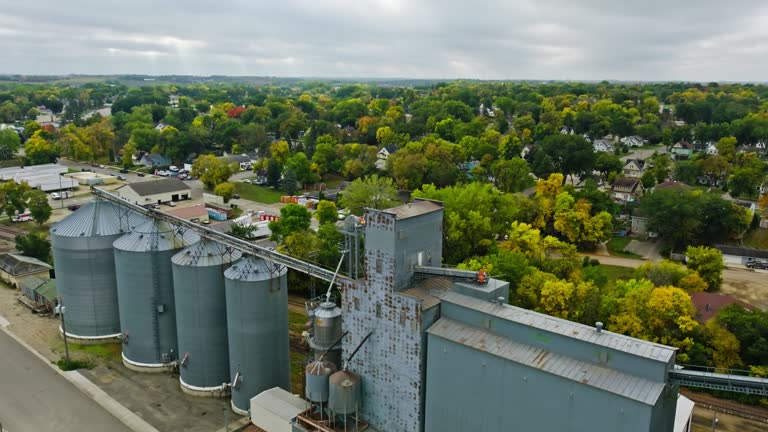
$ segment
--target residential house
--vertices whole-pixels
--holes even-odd
[[[529,144],[522,147],[520,157],[524,159],[526,159],[528,155],[532,152],[533,148],[533,145]]]
[[[615,180],[611,188],[611,195],[615,201],[628,202],[634,201],[643,193],[644,189],[641,181],[637,178],[631,178],[623,177]]]
[[[166,157],[162,155],[156,154],[145,153],[139,160],[139,164],[149,167],[158,167],[167,166],[171,165],[171,161]]]
[[[120,187],[115,190],[116,194],[121,198],[139,205],[154,204],[158,204],[189,199],[191,195],[190,187],[182,181],[175,178],[165,178],[127,184]]]
[[[598,139],[593,142],[593,147],[595,152],[613,152],[614,148],[613,144],[609,141],[605,139]]]
[[[46,280],[50,278],[50,271],[53,267],[46,263],[35,258],[13,253],[4,253],[0,255],[0,280],[14,287],[18,287],[23,280],[29,277],[34,277]]]
[[[629,147],[639,147],[644,145],[647,144],[647,140],[644,139],[639,136],[635,135],[632,136],[624,137],[620,139],[621,143],[628,146]]]
[[[154,129],[157,131],[161,131],[167,128],[169,126],[161,122],[157,124]]]
[[[693,148],[692,144],[684,140],[679,142],[672,146],[671,153],[674,159],[679,160],[684,160],[688,159],[692,156],[693,152]]]
[[[392,144],[381,147],[377,154],[377,160],[375,164],[377,168],[381,170],[385,169],[387,158],[398,150],[398,146]]]
[[[166,210],[165,213],[179,218],[193,222],[208,223],[209,219],[209,215],[207,210],[204,205],[199,204],[188,207],[183,207],[172,209]]]
[[[644,160],[640,159],[628,159],[625,164],[623,168],[623,173],[624,177],[637,178],[641,178],[644,171],[646,165]]]
[[[707,155],[718,155],[719,151],[713,142],[709,142],[706,147],[705,151]]]
[[[575,133],[574,129],[568,126],[563,126],[563,127],[560,131],[561,134],[568,135],[572,135]]]

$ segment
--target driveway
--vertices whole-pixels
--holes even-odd
[[[646,259],[657,262],[663,259],[660,252],[662,246],[660,241],[649,241],[631,240],[624,249],[625,251],[634,253],[639,255]]]

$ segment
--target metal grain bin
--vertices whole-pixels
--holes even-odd
[[[336,365],[328,361],[314,360],[305,367],[305,396],[309,401],[317,403],[323,403],[328,401],[329,397],[329,378],[337,369]]]
[[[290,368],[287,305],[287,272],[286,268],[255,257],[247,257],[238,261],[224,272],[225,280],[230,373],[232,407],[238,413],[247,414],[251,398],[268,389],[278,386],[290,392]]]
[[[362,381],[359,374],[345,370],[332,374],[329,379],[329,410],[335,414],[340,415],[352,414],[357,412],[360,407],[362,399]]]
[[[113,242],[147,219],[107,201],[96,200],[81,207],[53,226],[50,231],[58,292],[66,309],[65,317],[68,336],[82,343],[95,342],[118,337],[120,333],[120,326],[113,246]]]
[[[313,329],[313,335],[310,341],[310,346],[314,353],[315,359],[319,359],[324,353],[326,360],[333,362],[338,368],[341,367],[341,344],[337,344],[333,349],[329,349],[342,335],[342,310],[332,302],[323,302],[314,310]]]
[[[226,302],[224,284],[224,271],[233,262],[241,257],[241,252],[210,240],[204,239],[184,249],[172,257],[172,269],[176,310],[177,336],[180,361],[180,381],[182,389],[191,394],[206,396],[221,395],[226,389],[225,384],[230,382],[227,331]]]
[[[123,336],[122,354],[124,364],[131,369],[145,371],[157,370],[162,371],[163,364],[177,359],[178,355],[174,293],[171,258],[179,250],[198,241],[199,237],[196,233],[158,220],[149,220],[130,233],[113,242],[121,328]]]

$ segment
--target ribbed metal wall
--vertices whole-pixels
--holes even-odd
[[[112,249],[113,242],[146,220],[142,217],[105,201],[94,201],[83,206],[53,226],[50,230],[58,293],[61,297],[66,308],[65,314],[67,333],[75,337],[92,338],[110,337],[120,334],[120,327],[114,257]]]
[[[163,362],[163,354],[167,354],[172,361],[178,354],[174,294],[171,257],[181,249],[199,241],[199,236],[193,232],[174,226],[162,221],[150,220],[138,227],[131,233],[120,238],[114,242],[114,252],[121,328],[124,338],[122,347],[124,360],[139,367],[160,367]]]
[[[230,249],[218,243],[205,239],[177,253],[172,259],[172,268],[175,298],[178,346],[180,358],[187,357],[180,368],[180,378],[183,386],[189,389],[202,391],[215,390],[223,384],[230,382],[227,331],[226,302],[224,284],[224,271],[227,266],[241,257],[241,251]]]
[[[239,373],[239,383],[231,389],[232,406],[241,411],[248,411],[251,398],[266,390],[278,386],[290,392],[289,348],[287,306],[287,284],[286,269],[255,257],[246,257],[231,266],[225,273],[230,373],[232,383]]]

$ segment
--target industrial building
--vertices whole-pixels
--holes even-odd
[[[53,268],[48,264],[36,258],[13,253],[2,253],[0,256],[0,280],[13,287],[17,287],[21,285],[25,279],[30,278],[46,280],[50,279],[50,270]]]
[[[177,360],[168,355],[173,337],[160,335],[154,323],[138,332],[123,327],[124,357],[130,359],[132,342],[141,346],[135,353],[172,364],[179,369],[181,389],[197,396],[230,396],[233,411],[263,416],[253,421],[267,431],[497,431],[502,430],[671,432],[690,423],[690,403],[678,399],[677,385],[768,395],[768,379],[682,370],[675,365],[675,349],[605,331],[600,323],[590,327],[508,305],[509,284],[476,272],[441,267],[443,205],[424,199],[385,210],[366,209],[364,221],[350,217],[344,224],[346,276],[173,216],[139,206],[106,192],[95,190],[98,200],[87,207],[86,218],[77,218],[78,211],[52,228],[55,261],[64,263],[59,287],[66,300],[79,306],[65,315],[77,334],[109,334],[119,308],[151,322],[165,315],[171,285],[175,304]],[[312,323],[307,336],[312,353],[306,363],[303,401],[287,393],[287,304],[286,267],[329,282],[328,292],[306,303]],[[166,271],[158,281],[145,282],[147,290],[133,289],[140,302],[108,296],[110,276],[131,263],[120,259],[117,270],[99,256],[106,254],[114,241],[115,253],[150,251],[142,266],[171,266],[170,285]],[[176,250],[187,229],[202,238],[169,257],[152,261],[154,250]],[[99,314],[84,306],[88,297],[98,300]],[[72,288],[69,269],[77,269],[80,286]],[[151,217],[153,226],[129,222]],[[135,326],[127,315],[122,326]],[[174,246],[151,247],[154,241]]]
[[[159,204],[189,199],[191,196],[191,191],[190,187],[180,180],[173,178],[164,178],[162,179],[156,179],[140,182],[126,184],[116,189],[116,194],[120,197],[132,203],[140,205],[153,204]]]
[[[29,166],[0,168],[0,181],[14,181],[18,183],[24,182],[28,184],[32,187],[47,192],[74,189],[78,187],[78,182],[63,175],[69,171],[67,167],[56,164],[42,164]]]

